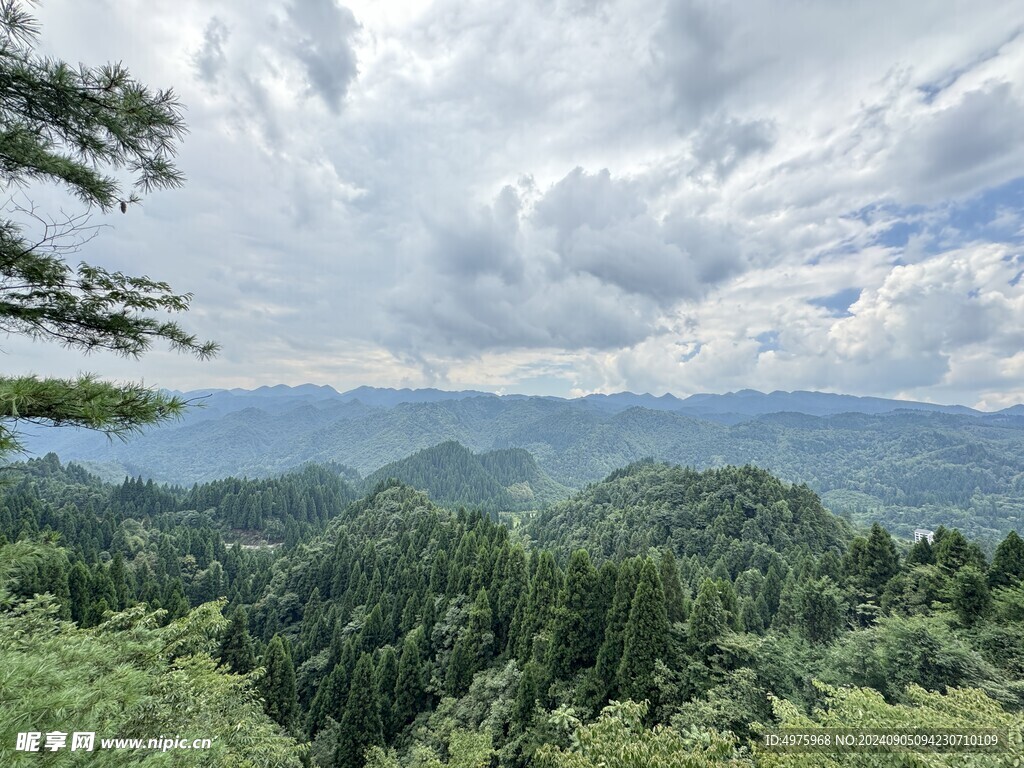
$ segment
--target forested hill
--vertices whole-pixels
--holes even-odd
[[[317,467],[270,480],[223,480],[189,490],[133,480],[109,486],[51,456],[9,469],[0,499],[0,658],[18,690],[0,680],[0,712],[14,724],[44,695],[70,713],[86,712],[91,698],[61,671],[65,644],[83,650],[83,669],[119,702],[112,663],[134,675],[122,688],[138,705],[109,707],[103,728],[123,727],[141,707],[161,704],[176,680],[204,693],[181,701],[191,730],[205,723],[233,750],[232,717],[244,723],[272,764],[285,765],[292,740],[312,742],[308,761],[319,768],[411,768],[496,764],[500,768],[593,768],[630,749],[642,749],[642,766],[793,768],[806,762],[757,750],[757,722],[769,727],[819,723],[824,715],[867,728],[966,728],[982,723],[1020,733],[1024,727],[1024,541],[1011,533],[990,560],[958,531],[942,529],[904,556],[881,526],[857,538],[805,486],[785,484],[759,468],[727,467],[702,472],[650,462],[627,466],[513,530],[482,512],[445,509],[409,485],[387,480],[356,501],[336,469]],[[284,531],[282,547],[228,545],[241,525],[254,535]],[[26,559],[23,548],[45,545],[46,558]],[[179,658],[182,639],[198,635],[186,661]],[[258,667],[267,670],[255,681],[235,677]]]
[[[264,476],[286,471],[308,461],[336,461],[367,474],[418,451],[453,439],[477,453],[517,447],[530,451],[542,471],[562,485],[579,488],[645,456],[700,468],[727,465],[760,465],[789,482],[808,483],[833,511],[851,514],[858,523],[882,522],[895,533],[908,536],[914,528],[953,524],[973,536],[993,542],[1024,521],[1024,416],[978,416],[912,411],[875,415],[855,413],[825,417],[801,414],[767,414],[731,426],[638,407],[614,413],[576,401],[471,397],[465,399],[370,408],[357,402],[303,402],[288,410],[269,412],[254,408],[150,432],[124,446],[100,436],[51,430],[28,444],[37,452],[50,446],[64,459],[111,462],[130,474],[189,485],[232,475]]]
[[[764,470],[753,467],[728,467],[699,472],[692,469],[651,462],[640,462],[612,473],[607,479],[532,517],[524,531],[536,544],[561,552],[564,557],[580,547],[596,557],[620,557],[654,548],[668,548],[680,557],[697,557],[712,564],[723,562],[726,571],[734,576],[755,563],[763,564],[771,552],[789,554],[800,551],[840,553],[853,536],[846,523],[823,508],[817,495],[805,486],[785,484]]]
[[[367,492],[383,480],[393,478],[426,492],[432,500],[443,505],[462,505],[491,510],[520,510],[537,508],[568,496],[569,490],[555,482],[540,470],[531,454],[523,449],[504,449],[476,455],[457,442],[449,441],[420,451],[402,460],[388,464],[367,477],[361,487]]]

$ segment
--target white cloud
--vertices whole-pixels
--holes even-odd
[[[51,0],[40,8],[46,52],[88,62],[123,60],[148,84],[176,87],[187,106],[191,132],[180,153],[189,186],[153,196],[83,253],[83,258],[160,277],[196,295],[188,326],[225,344],[221,361],[200,366],[161,353],[136,366],[97,357],[94,367],[179,388],[232,382],[272,383],[507,385],[543,379],[560,395],[572,389],[725,390],[739,388],[814,388],[998,403],[1024,389],[1012,328],[1022,320],[1010,262],[1012,246],[984,241],[949,218],[954,202],[1024,176],[1024,42],[1012,4],[939,2],[910,8],[873,0],[856,4],[661,2],[340,2],[106,4],[104,14],[69,0]],[[35,344],[26,363],[44,371],[82,367],[75,355]],[[807,302],[845,289],[864,289],[847,319]],[[1020,201],[1000,201],[998,238],[1020,237]],[[875,242],[894,223],[913,220],[917,228],[904,248]],[[778,334],[770,350],[756,339],[761,334]]]

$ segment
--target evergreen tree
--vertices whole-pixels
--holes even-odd
[[[399,726],[395,709],[394,694],[397,685],[398,671],[398,660],[393,646],[387,646],[381,653],[376,670],[375,681],[380,709],[383,737],[386,743],[390,743],[397,731]]]
[[[384,620],[382,608],[380,604],[376,603],[368,615],[365,621],[362,632],[362,651],[371,653],[386,642],[387,630]]]
[[[789,571],[783,582],[777,610],[774,615],[772,622],[772,627],[784,631],[794,626],[797,615],[797,581],[793,571]]]
[[[766,628],[766,624],[755,600],[748,596],[741,599],[740,618],[741,627],[743,631],[754,634],[762,634]],[[763,598],[758,597],[761,601],[763,606]]]
[[[687,636],[690,646],[701,656],[706,659],[726,631],[728,624],[727,614],[721,602],[720,593],[715,584],[709,579],[705,579],[700,586],[689,615]]]
[[[943,530],[943,534],[940,539],[936,531],[936,542],[934,547],[936,564],[948,573],[954,574],[968,564],[982,571],[985,566],[983,555],[977,545],[972,545],[960,531],[956,529]]]
[[[922,538],[910,548],[905,561],[908,568],[920,565],[931,565],[935,563],[935,556],[932,546],[927,538]]]
[[[89,606],[91,590],[91,583],[89,571],[81,561],[76,561],[69,571],[68,578],[69,600],[72,620],[80,624],[84,624]]]
[[[560,603],[554,619],[549,657],[550,675],[556,679],[571,677],[577,670],[593,665],[599,644],[601,624],[600,607],[595,600],[598,582],[598,575],[586,551],[581,549],[574,552],[570,559]]]
[[[631,605],[629,618],[624,632],[623,655],[618,671],[618,686],[626,697],[636,701],[654,698],[654,680],[655,662],[659,660],[668,661],[668,632],[669,628],[664,595],[657,567],[649,557],[641,567],[637,589]]]
[[[243,608],[236,608],[232,614],[230,622],[221,641],[219,656],[221,665],[227,666],[231,671],[237,674],[248,674],[255,666],[255,656],[249,631],[247,614]]]
[[[263,661],[265,672],[260,685],[265,710],[268,716],[288,730],[293,726],[299,713],[294,665],[287,645],[280,636],[275,634],[267,648]]]
[[[152,91],[134,79],[121,64],[73,67],[58,59],[35,53],[39,25],[17,2],[9,2],[0,11],[0,75],[4,96],[0,103],[3,138],[0,148],[0,188],[7,191],[30,182],[63,186],[84,203],[105,212],[140,202],[139,192],[180,186],[184,179],[171,160],[185,129],[180,105],[172,91]],[[140,356],[157,340],[166,340],[174,349],[208,357],[216,352],[216,344],[200,342],[176,324],[151,313],[187,311],[191,296],[174,294],[167,284],[81,263],[73,269],[63,259],[82,236],[85,217],[63,214],[57,217],[16,207],[0,223],[0,326],[6,332],[57,342],[86,352],[101,349],[128,356]],[[182,414],[185,401],[137,384],[114,385],[84,374],[72,380],[29,376],[0,376],[0,457],[20,447],[16,433],[2,422],[16,421],[84,427],[122,435]],[[125,191],[117,176],[126,171],[134,177],[132,191]],[[46,231],[38,237],[24,231],[27,224],[44,223]]]
[[[362,768],[365,764],[365,754],[368,747],[383,744],[383,736],[379,704],[374,677],[374,669],[371,654],[363,653],[355,667],[351,680],[350,691],[338,731],[338,741],[335,752],[334,765],[338,768]]]
[[[831,642],[841,632],[843,621],[843,606],[842,597],[836,586],[828,576],[804,582],[797,588],[796,600],[797,608],[797,624],[803,635],[814,644]]]
[[[774,616],[778,610],[785,579],[785,575],[778,565],[773,561],[766,573],[764,582],[761,588],[761,593],[764,597],[770,616]]]
[[[845,564],[845,569],[852,582],[868,601],[877,603],[887,583],[899,571],[899,557],[895,545],[888,532],[875,522],[867,539],[859,537],[852,543]]]
[[[530,661],[524,668],[517,687],[516,696],[513,704],[511,718],[511,730],[515,733],[525,732],[531,725],[534,719],[538,696],[538,675],[535,662]]]
[[[534,636],[549,624],[557,602],[559,589],[559,579],[557,565],[551,552],[544,549],[537,558],[537,569],[532,581],[529,602],[524,614],[524,621],[517,644],[516,655],[522,662],[528,660],[532,652]]]
[[[991,608],[992,600],[987,581],[981,571],[973,565],[965,565],[956,573],[951,589],[952,605],[962,623],[968,626],[972,626],[987,615]]]
[[[686,618],[686,596],[683,590],[675,557],[671,549],[666,549],[662,551],[660,562],[660,574],[664,589],[668,619],[670,623],[685,622]]]
[[[394,711],[397,730],[409,724],[424,705],[424,675],[420,650],[420,643],[414,633],[410,633],[405,639],[401,656],[399,660],[394,693]]]
[[[989,571],[989,583],[993,586],[1005,586],[1018,583],[1024,578],[1024,540],[1015,531],[1011,531],[998,546],[995,551]]]
[[[460,697],[468,691],[475,669],[475,653],[463,634],[456,642],[449,657],[445,680],[445,687],[448,694],[454,697]]]
[[[625,632],[633,597],[636,592],[639,579],[639,570],[635,560],[630,559],[622,562],[619,568],[614,598],[606,620],[604,641],[599,651],[594,675],[597,691],[595,691],[595,706],[607,700],[618,696],[618,669],[621,662]]]

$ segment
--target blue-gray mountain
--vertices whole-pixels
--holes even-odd
[[[1013,411],[985,414],[965,408],[816,393],[737,393],[676,398],[624,393],[573,400],[430,390],[355,390],[340,395],[330,387],[308,387],[196,392],[206,407],[192,411],[184,420],[121,443],[87,432],[40,430],[25,442],[36,456],[54,450],[62,459],[83,461],[111,476],[126,473],[184,485],[229,476],[267,476],[312,462],[336,461],[368,475],[415,452],[454,440],[477,454],[507,448],[526,449],[553,483],[577,488],[601,478],[617,468],[646,457],[702,468],[747,463],[767,468],[789,482],[804,482],[821,494],[826,505],[859,521],[881,520],[895,532],[905,534],[915,528],[954,524],[977,538],[993,540],[998,533],[1021,528],[1024,492],[1024,418]]]

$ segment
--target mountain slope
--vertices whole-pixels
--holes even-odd
[[[824,417],[790,412],[764,414],[732,424],[690,417],[684,413],[637,407],[614,411],[580,401],[486,396],[376,408],[331,397],[311,402],[301,398],[279,411],[249,408],[214,418],[193,419],[150,431],[124,444],[90,433],[43,429],[26,442],[37,456],[51,449],[64,459],[102,463],[106,477],[113,462],[127,473],[185,485],[230,476],[264,477],[293,469],[308,461],[342,463],[364,475],[445,441],[456,441],[475,453],[512,448],[528,450],[541,470],[563,486],[579,488],[645,456],[699,468],[751,464],[764,467],[789,482],[807,482],[836,511],[851,514],[857,522],[882,521],[897,534],[908,535],[916,528],[956,525],[975,538],[991,540],[1022,524],[1024,503],[1024,417],[1007,414],[978,416],[907,409],[880,414],[848,413]]]
[[[852,535],[848,526],[825,509],[816,495],[805,486],[789,485],[756,467],[727,467],[699,472],[688,468],[643,461],[615,472],[571,498],[537,514],[526,526],[526,532],[540,546],[552,548],[564,554],[583,548],[596,557],[622,557],[651,548],[670,548],[680,557],[697,556],[711,564],[722,558],[733,577],[770,551],[785,554],[804,548],[820,556],[829,550],[838,555],[845,549]]]
[[[553,481],[539,469],[533,457],[524,449],[505,449],[477,455],[455,441],[449,441],[420,451],[404,459],[386,465],[367,477],[363,486],[366,492],[384,480],[395,479],[427,493],[438,504],[474,506],[490,510],[518,510],[534,508],[567,496],[568,490]]]

